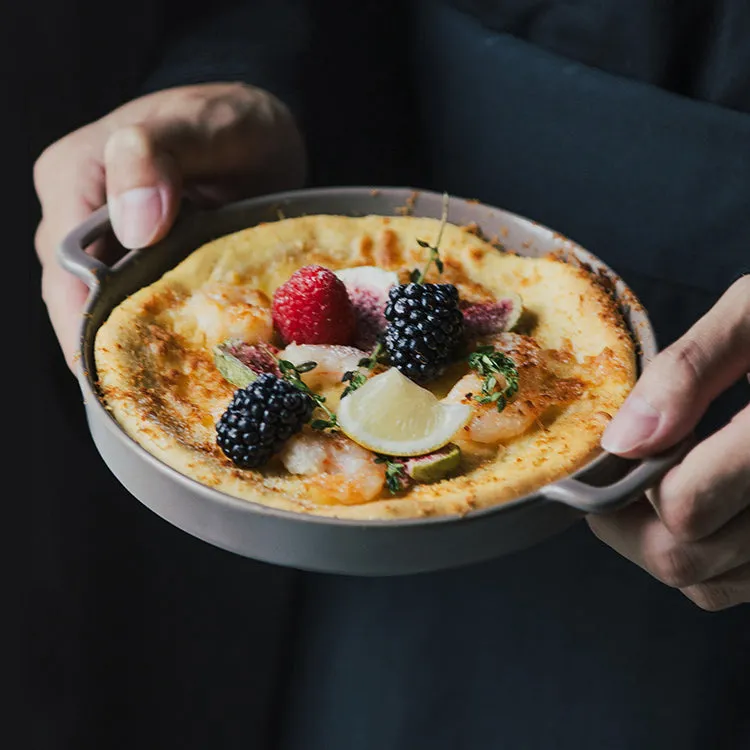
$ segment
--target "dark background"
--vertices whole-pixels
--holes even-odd
[[[158,57],[167,4],[134,1],[119,7],[83,0],[65,3],[36,1],[3,8],[0,35],[4,74],[2,84],[6,277],[9,331],[21,321],[21,356],[8,354],[6,362],[23,363],[20,379],[15,365],[5,370],[12,387],[13,425],[22,425],[22,441],[12,429],[10,470],[19,489],[7,496],[5,527],[12,553],[7,571],[19,598],[9,608],[12,626],[9,718],[18,720],[23,749],[143,747],[228,747],[243,737],[256,736],[259,749],[274,730],[272,703],[288,661],[284,642],[294,624],[290,608],[297,594],[296,573],[256,563],[206,545],[164,523],[124,491],[99,458],[89,436],[78,387],[61,356],[40,295],[40,269],[32,242],[40,214],[32,182],[33,163],[47,145],[143,91]],[[356,62],[377,53],[359,38],[349,40],[351,67],[334,66],[333,55],[320,54],[332,25],[352,21],[321,6],[322,16],[311,46],[321,69],[310,72],[304,105],[312,115],[305,124],[319,151],[313,155],[313,182],[379,183],[386,178],[405,185],[418,181],[419,144],[409,138],[418,130],[406,100],[394,100],[392,110],[375,106],[385,84],[401,61],[390,54],[363,87]],[[365,148],[360,162],[331,159],[349,117],[358,122],[362,139],[377,130],[381,150]],[[342,105],[342,92],[346,92],[346,117],[326,129],[316,124],[314,113]],[[195,3],[171,3],[176,17],[185,25],[200,17]],[[387,2],[374,18],[387,22]],[[334,161],[340,165],[336,174],[325,166]]]
[[[132,1],[125,7],[85,0],[51,1],[5,6],[0,24],[3,184],[6,267],[6,331],[13,334],[3,362],[10,409],[4,535],[9,558],[5,568],[11,590],[8,686],[11,694],[8,717],[21,720],[14,746],[36,750],[135,747],[195,748],[248,746],[245,737],[256,736],[258,749],[277,732],[274,702],[290,669],[302,590],[298,574],[246,560],[206,545],[172,528],[126,494],[99,459],[89,436],[77,384],[62,360],[39,294],[39,270],[32,244],[39,213],[32,185],[32,163],[45,146],[140,92],[157,60],[168,21],[198,22],[195,3]],[[364,1],[348,17],[332,10],[335,3],[320,0],[321,16],[313,36],[300,106],[313,150],[313,183],[409,184],[435,188],[425,167],[423,115],[414,109],[408,85],[389,85],[407,66],[415,43],[391,2],[372,3],[369,26],[355,23]],[[347,615],[346,596],[360,597],[364,633],[373,602],[382,604],[381,623],[388,623],[394,602],[420,602],[409,612],[427,618],[436,601],[429,580],[410,589],[407,581],[391,587],[345,581],[335,594],[318,597],[318,651],[310,648],[309,692],[301,691],[300,706],[316,705],[309,697],[319,694],[316,664],[328,664],[327,617]],[[706,624],[686,601],[674,605],[663,588],[608,551],[602,558],[602,576],[613,571],[632,583],[632,600],[612,594],[622,608],[632,601],[635,623],[643,597],[662,615],[663,644],[672,646],[687,674],[692,663],[682,658],[692,635],[683,623]],[[706,684],[732,689],[720,670],[740,657],[740,613],[733,611],[721,620],[735,636],[702,654]],[[634,281],[641,297],[662,301],[657,327],[669,341],[683,328],[661,280]],[[443,576],[435,590],[453,592],[442,621],[429,623],[433,636],[462,613],[464,579],[459,574]],[[478,573],[477,590],[486,593],[496,582],[496,570],[489,566]],[[486,189],[517,200],[518,190],[501,179]],[[346,675],[347,652],[358,660],[363,652],[354,638],[338,665]],[[560,570],[588,571],[590,566],[560,557]],[[405,659],[412,654],[399,631],[392,648]],[[373,41],[384,28],[395,42],[385,51]],[[543,556],[514,562],[519,567],[544,568]],[[649,712],[663,707],[662,694],[646,696]],[[358,159],[341,159],[339,146],[344,138]],[[643,659],[641,674],[647,674],[651,663],[639,645],[632,655]],[[450,105],[438,95],[434,103],[447,109],[441,122],[450,122]],[[748,396],[738,388],[726,398],[737,404]],[[503,124],[507,112],[501,108],[488,127]],[[518,614],[531,608],[519,588]],[[704,294],[695,309],[707,308],[713,297]],[[552,550],[567,550],[563,539],[552,542]],[[354,688],[347,696],[356,710],[358,693]],[[503,603],[492,600],[502,625]],[[726,648],[731,657],[711,661]],[[398,692],[384,675],[380,684]],[[550,596],[567,594],[551,585]],[[723,707],[739,717],[742,708]],[[327,685],[336,699],[338,684]],[[357,674],[347,675],[357,690]],[[656,673],[647,683],[661,684]]]

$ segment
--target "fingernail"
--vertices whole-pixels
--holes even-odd
[[[123,246],[129,249],[140,248],[149,244],[159,228],[163,219],[166,207],[166,201],[162,189],[154,187],[143,187],[129,190],[110,201],[110,214],[113,230]]]
[[[625,402],[605,431],[601,440],[601,446],[607,451],[613,453],[626,453],[636,448],[646,441],[657,429],[660,418],[659,412],[639,396],[631,396]]]

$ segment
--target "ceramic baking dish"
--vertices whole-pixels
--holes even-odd
[[[344,187],[293,191],[239,202],[217,210],[184,212],[167,238],[149,249],[131,252],[111,268],[84,251],[94,240],[111,231],[106,206],[65,237],[57,256],[64,267],[85,282],[90,290],[81,327],[78,375],[91,436],[106,465],[135,498],[173,525],[209,543],[241,555],[276,564],[309,570],[356,575],[392,575],[416,573],[470,564],[525,548],[571,526],[589,513],[606,513],[625,506],[658,480],[679,458],[680,448],[653,459],[634,462],[603,453],[574,474],[520,498],[464,515],[388,521],[360,521],[340,520],[278,510],[235,498],[204,486],[160,462],[126,435],[103,405],[98,392],[93,349],[95,333],[113,308],[131,293],[152,282],[202,244],[214,238],[261,222],[306,214],[397,215],[406,211],[418,216],[440,217],[442,195],[405,188]],[[657,345],[648,316],[621,278],[599,259],[569,239],[537,223],[501,209],[454,197],[449,202],[449,221],[460,225],[475,222],[486,236],[498,235],[509,250],[535,257],[553,251],[574,263],[585,265],[611,287],[636,342],[640,369],[656,355]]]

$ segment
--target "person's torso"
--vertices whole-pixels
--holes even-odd
[[[53,703],[54,738],[92,737],[76,747],[179,741],[183,747],[269,747],[276,728],[282,750],[552,750],[742,750],[750,745],[746,697],[750,632],[747,608],[707,615],[599,543],[581,525],[526,552],[463,570],[407,578],[353,579],[270,569],[216,550],[165,525],[118,488],[92,452],[75,388],[49,387],[54,376],[67,377],[38,301],[34,336],[44,354],[38,394],[47,417],[65,425],[67,440],[56,451],[47,472],[63,485],[75,467],[87,466],[85,483],[75,474],[75,499],[47,491],[34,499],[45,531],[29,585],[37,594],[33,615],[56,626],[38,643],[42,714]],[[316,110],[309,136],[317,183],[377,182],[447,190],[507,207],[565,232],[609,262],[630,281],[645,303],[664,345],[711,305],[730,278],[748,268],[750,233],[748,5],[746,0],[712,2],[525,1],[422,3],[413,18],[403,2],[316,0],[314,8],[329,7],[318,33],[326,78],[309,71],[307,100]],[[127,98],[159,60],[168,30],[185,18],[180,5],[139,1],[115,25],[102,23],[101,9],[87,0],[46,15],[36,44],[54,50],[55,66],[33,59],[42,87],[28,128],[33,151]],[[712,419],[716,425],[747,396],[738,388]],[[38,294],[36,272],[28,294]]]
[[[423,185],[499,205],[563,231],[608,262],[630,282],[647,307],[663,346],[682,333],[738,274],[750,268],[750,6],[698,3],[467,2],[458,10],[443,2],[420,2],[409,36],[414,90],[420,107],[419,119],[411,123],[430,166]],[[750,687],[750,613],[746,606],[710,615],[601,544],[582,525],[527,551],[465,569],[411,577],[375,580],[309,575],[291,685],[283,750],[422,750],[551,750],[708,750],[739,750],[750,746],[750,715],[745,709]],[[705,434],[748,400],[745,383],[723,398],[702,426]],[[681,38],[673,22],[693,13],[694,23]],[[709,15],[719,24],[714,30],[705,25]]]

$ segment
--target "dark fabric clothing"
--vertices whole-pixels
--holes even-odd
[[[298,114],[306,61],[309,55],[312,32],[312,21],[305,0],[257,0],[253,2],[220,2],[214,10],[186,20],[170,32],[168,43],[164,45],[154,67],[140,86],[144,92],[157,91],[177,84],[184,85],[209,81],[245,81],[273,93]]]
[[[705,104],[577,64],[518,39],[486,29],[465,16],[425,2],[417,36],[418,88],[424,113],[430,112],[429,138],[434,184],[451,186],[452,191],[486,200],[534,218],[570,235],[623,271],[634,271],[664,280],[719,291],[725,289],[741,270],[750,271],[747,186],[750,181],[750,116]],[[748,64],[744,103],[750,112],[750,68]],[[722,244],[707,262],[706,250],[718,244]],[[750,49],[750,15],[745,26]]]
[[[392,579],[361,579],[287,571],[217,550],[167,525],[130,497],[107,472],[89,440],[76,384],[64,368],[38,295],[38,273],[30,275],[33,423],[46,423],[61,437],[30,493],[32,540],[20,560],[27,594],[22,608],[29,648],[22,684],[34,716],[27,732],[31,748],[277,748],[281,750],[470,750],[481,749],[744,750],[750,746],[750,615],[747,606],[706,614],[595,540],[583,524],[528,551],[462,570]],[[663,345],[680,335],[750,263],[750,12],[747,0],[634,2],[520,0],[435,2],[213,2],[210,6],[133,0],[119,24],[106,23],[100,6],[83,0],[35,14],[33,50],[48,49],[47,59],[30,56],[25,140],[33,157],[48,143],[142,91],[204,80],[242,79],[271,90],[290,103],[303,125],[310,145],[313,184],[411,184],[476,197],[532,217],[572,236],[626,276],[649,309]],[[748,388],[740,383],[717,402],[700,430],[710,432],[748,400]],[[33,215],[15,222],[15,247],[32,257]],[[32,207],[30,160],[19,180]]]
[[[750,746],[750,615],[746,607],[710,616],[598,543],[582,525],[532,549],[469,569],[395,579],[363,580],[320,575],[306,576],[303,623],[289,686],[291,720],[284,735],[283,750],[491,748],[721,749],[734,750]],[[560,229],[606,259],[630,280],[649,310],[663,345],[680,335],[750,262],[750,118],[569,60],[517,36],[536,27],[507,24],[514,34],[499,33],[444,5],[426,2],[419,9],[413,38],[416,82],[429,151],[431,186],[501,205]],[[742,383],[717,404],[700,428],[705,435],[747,402],[749,389]],[[563,13],[571,6],[551,3]],[[750,88],[741,104],[750,104]]]
[[[487,29],[516,37],[568,60],[574,60],[621,77],[642,82],[698,100],[750,113],[750,40],[747,35],[750,22],[750,5],[742,0],[723,2],[707,2],[703,0],[630,0],[626,3],[616,0],[575,0],[564,2],[550,2],[546,0],[455,0],[453,5],[478,19]]]

